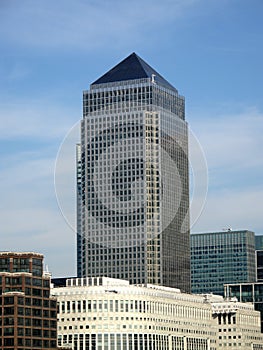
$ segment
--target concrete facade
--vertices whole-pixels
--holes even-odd
[[[173,350],[207,350],[228,349],[231,342],[231,349],[262,349],[263,339],[260,329],[260,315],[249,305],[239,303],[235,300],[227,302],[221,296],[197,295],[182,293],[178,289],[153,285],[130,285],[128,281],[102,277],[96,278],[71,279],[67,281],[67,287],[52,288],[52,294],[58,298],[58,346],[70,345],[76,350]],[[231,314],[229,326],[224,324],[224,320],[228,320],[225,314]]]

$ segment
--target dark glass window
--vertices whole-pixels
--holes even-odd
[[[24,319],[20,317],[18,317],[18,322],[17,320],[18,325],[24,325]]]
[[[25,346],[30,347],[31,347],[31,339],[25,339]]]
[[[42,284],[42,279],[38,278],[33,278],[32,283],[33,286],[40,286],[41,288]]]
[[[9,336],[14,335],[14,328],[12,327],[8,327],[4,328],[4,334],[5,336]]]
[[[43,306],[45,307],[49,307],[49,300],[43,300]]]
[[[52,308],[56,308],[57,304],[55,300],[51,300],[50,303],[50,307]]]
[[[31,328],[25,328],[25,335],[27,336],[31,336]]]
[[[13,315],[14,313],[14,307],[5,307],[4,310],[4,315]]]
[[[18,346],[23,346],[24,344],[24,339],[22,338],[18,338],[17,341]],[[19,349],[20,349],[20,348],[19,347]]]
[[[18,297],[18,304],[20,305],[24,305],[24,298],[22,297]]]
[[[17,332],[19,336],[23,336],[24,334],[24,328],[18,328]]]
[[[32,309],[32,316],[42,316],[42,310],[40,309]]]
[[[5,317],[4,320],[4,325],[14,325],[14,318],[12,317]]]
[[[32,343],[33,341],[33,347],[37,347],[41,348],[42,344],[42,341],[38,339],[33,339]]]
[[[31,318],[25,318],[25,326],[31,326]]]
[[[37,296],[42,296],[42,290],[40,289],[33,288],[32,291],[32,295]]]
[[[49,321],[47,320],[43,320],[43,327],[44,327],[48,328],[49,326]]]
[[[4,341],[4,346],[14,346],[14,338],[5,338]]]
[[[4,300],[4,304],[6,305],[10,305],[14,304],[14,297],[7,296],[9,297],[5,297]]]
[[[50,280],[49,279],[47,280],[44,279],[43,282],[43,286],[45,287],[49,287],[50,285]]]
[[[10,271],[10,259],[8,258],[2,258],[4,259],[0,259],[0,271],[4,272],[5,271]]]
[[[49,341],[48,340],[44,340],[43,343],[43,347],[45,348],[49,348]]]
[[[32,321],[32,325],[36,327],[41,327],[42,325],[42,320],[40,319],[33,319]]]
[[[26,277],[25,280],[26,285],[31,285],[32,281],[32,278],[28,277]]]
[[[14,258],[13,261],[13,272],[30,272],[29,267],[29,259],[21,258]]]
[[[40,329],[33,329],[32,332],[33,337],[34,336],[41,337],[42,335],[42,330]]]
[[[31,314],[31,308],[25,308],[25,314],[26,316],[30,316]]]
[[[26,296],[27,295],[31,295],[31,288],[27,288],[26,286],[25,291]]]

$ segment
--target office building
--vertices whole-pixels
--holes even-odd
[[[57,337],[57,308],[56,299],[50,296],[50,274],[43,272],[43,255],[34,253],[0,252],[0,303],[1,307],[0,320],[1,328],[0,349],[3,350],[50,349],[48,350],[56,349]]]
[[[255,249],[258,250],[263,250],[263,235],[255,235]]]
[[[256,259],[256,274],[257,282],[263,282],[263,235],[256,235],[255,238]]]
[[[256,250],[256,274],[257,282],[263,282],[263,250]]]
[[[257,282],[255,283],[250,283],[230,284],[226,284],[224,288],[225,288],[225,295],[227,298],[236,297],[238,301],[245,303],[251,303],[254,305],[254,309],[260,312],[261,316],[261,331],[263,334],[263,282]]]
[[[52,294],[58,299],[58,346],[70,346],[76,350],[108,350],[112,349],[139,350],[213,350],[225,349],[263,350],[263,336],[260,332],[260,317],[259,312],[253,310],[253,305],[239,303],[236,299],[225,301],[222,296],[206,295],[197,295],[182,293],[178,289],[154,285],[130,285],[128,281],[102,277],[95,278],[69,279],[66,287],[52,288]]]
[[[247,230],[235,231],[228,231],[197,234],[191,234],[191,274],[192,292],[197,294],[204,293],[211,293],[224,295],[224,284],[248,282],[256,282],[255,255],[255,236],[253,232]]]
[[[263,334],[261,333],[260,320],[260,313],[254,310],[253,304],[246,304],[238,302],[236,298],[230,298],[224,299],[221,297],[209,294],[211,295],[206,295],[207,302],[211,304],[213,317],[217,323],[217,349],[256,350],[263,350]]]
[[[149,350],[188,349],[203,350],[208,349],[215,350],[217,335],[216,321],[212,317],[211,306],[204,301],[204,297],[182,293],[177,289],[153,285],[130,285],[128,281],[102,277],[73,279],[67,281],[67,287],[53,288],[52,293],[58,300],[58,346],[71,345],[76,350],[90,349],[103,350],[113,349],[140,350]]]
[[[190,246],[189,223],[188,129],[185,117],[184,98],[179,95],[177,90],[158,73],[138,56],[133,53],[90,85],[90,89],[83,94],[83,116],[81,128],[81,143],[78,149],[77,163],[78,181],[77,229],[78,277],[105,276],[129,280],[132,284],[147,283],[177,287],[186,292],[190,292]]]

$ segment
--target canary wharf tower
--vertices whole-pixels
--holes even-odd
[[[189,184],[188,165],[188,128],[185,119],[184,99],[173,86],[136,54],[133,53],[90,85],[90,89],[83,94],[83,117],[81,125],[81,140],[77,150],[78,193],[77,202],[77,239],[78,277],[105,276],[129,280],[132,284],[156,284],[179,288],[183,291],[190,292]]]

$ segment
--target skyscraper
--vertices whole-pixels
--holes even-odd
[[[159,284],[178,288],[190,292],[190,247],[189,224],[189,186],[188,163],[188,129],[185,117],[184,98],[179,95],[177,90],[134,52],[90,85],[90,90],[83,93],[83,117],[81,127],[81,142],[78,148],[78,212],[78,277],[105,276],[126,279],[133,283],[142,283]]]

